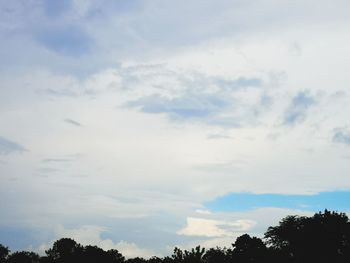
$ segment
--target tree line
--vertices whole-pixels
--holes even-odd
[[[154,257],[147,259],[139,257],[127,259],[117,250],[113,249],[106,251],[96,246],[84,246],[69,238],[63,238],[56,241],[51,248],[46,251],[44,257],[29,251],[22,251],[11,253],[8,248],[0,244],[0,263],[124,263],[263,263],[267,262],[276,263],[341,263],[350,262],[350,221],[346,214],[326,210],[309,217],[303,216],[288,216],[282,219],[277,226],[269,227],[265,233],[263,239],[246,234],[239,236],[229,249],[219,247],[207,249],[198,246],[189,250],[183,250],[176,247],[171,256],[161,257]]]

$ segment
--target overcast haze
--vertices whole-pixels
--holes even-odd
[[[276,224],[281,218],[289,214],[309,215],[325,208],[346,212],[350,211],[350,175],[350,51],[350,1],[290,0],[172,0],[59,0],[0,0],[0,242],[14,250],[30,249],[41,253],[60,237],[71,237],[83,244],[94,244],[106,249],[116,248],[128,257],[170,254],[174,246],[188,248],[198,244],[206,246],[230,246],[238,235],[247,233],[261,237],[268,226]]]

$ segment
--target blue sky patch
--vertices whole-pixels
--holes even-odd
[[[31,246],[39,246],[40,244],[35,237],[41,236],[43,234],[40,230],[36,229],[31,229],[18,226],[0,226],[0,244],[2,244],[8,246],[13,252],[17,250],[22,250]]]
[[[333,192],[324,192],[314,195],[293,195],[271,194],[234,193],[224,196],[205,204],[207,208],[213,211],[243,211],[266,207],[271,207],[293,209],[298,209],[317,212],[325,209],[341,211],[350,211],[350,191],[335,191]]]
[[[80,56],[90,51],[90,49],[94,42],[86,32],[78,27],[72,26],[70,27],[52,27],[48,30],[45,30],[38,35],[37,38],[38,42],[50,50],[59,53],[63,55],[72,56]]]
[[[52,17],[57,17],[64,13],[66,11],[70,9],[72,2],[71,4],[71,0],[61,0],[57,1],[45,0],[44,3],[45,12],[47,16]]]

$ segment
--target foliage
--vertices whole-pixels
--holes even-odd
[[[266,246],[260,238],[255,237],[251,237],[247,234],[244,234],[236,239],[236,241],[233,245],[234,248],[232,252],[232,257],[234,262],[239,262],[237,263],[244,262],[264,262],[267,258],[267,248]]]
[[[12,263],[39,263],[39,259],[40,259],[39,255],[33,252],[22,251],[20,252],[16,252],[8,256],[7,262]]]
[[[350,262],[350,223],[348,217],[343,213],[332,212],[325,210],[324,213],[318,213],[311,217],[307,217],[289,216],[283,219],[277,227],[269,227],[265,235],[266,241],[276,253],[283,254],[285,262]]]
[[[2,263],[6,262],[8,256],[10,252],[10,250],[6,247],[0,244],[0,263]]]

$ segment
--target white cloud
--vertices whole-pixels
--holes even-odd
[[[235,233],[250,230],[255,224],[255,222],[250,220],[239,220],[232,222],[228,222],[224,221],[207,219],[203,218],[197,218],[189,217],[187,219],[187,223],[186,227],[178,231],[177,234],[181,235],[192,236],[218,237],[228,237],[226,236],[232,237]]]
[[[182,243],[175,245],[184,249],[190,249],[198,245],[208,248],[219,246],[229,248],[235,241],[237,237],[247,233],[252,236],[263,238],[264,234],[269,226],[276,226],[282,218],[288,215],[300,215],[311,216],[312,212],[297,210],[264,207],[266,208],[262,208],[240,212],[213,212],[201,217],[195,214],[193,215],[198,217],[187,217],[187,221],[184,227],[176,232],[180,235],[184,235],[193,239]]]
[[[198,214],[210,215],[211,213],[209,210],[197,209],[194,211]]]

